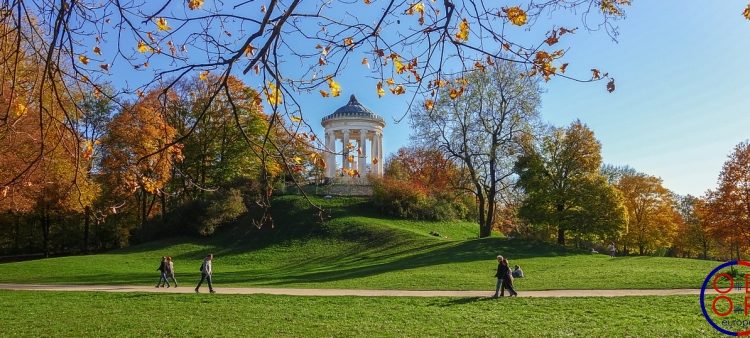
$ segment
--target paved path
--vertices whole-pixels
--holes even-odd
[[[403,290],[375,290],[353,289],[318,289],[282,288],[233,287],[217,287],[216,292],[222,294],[265,294],[303,296],[354,296],[377,297],[488,297],[492,295],[493,291],[425,291]],[[616,290],[560,290],[538,291],[520,291],[519,296],[524,297],[583,297],[588,296],[609,297],[634,296],[700,295],[700,289],[620,289]],[[158,288],[142,286],[124,285],[47,285],[25,284],[0,284],[0,289],[11,290],[71,291],[116,292],[184,293],[194,293],[193,286],[174,288]],[[208,290],[204,287],[201,292],[207,294]]]

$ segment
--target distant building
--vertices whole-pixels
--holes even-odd
[[[383,175],[383,154],[382,141],[385,124],[384,119],[359,103],[354,95],[351,95],[349,102],[331,114],[326,116],[322,119],[321,124],[324,128],[326,152],[325,156],[326,168],[325,177],[329,178],[342,177],[365,177],[369,174],[379,177]],[[337,165],[337,156],[340,156],[341,164]]]

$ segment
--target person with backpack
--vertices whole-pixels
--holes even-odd
[[[212,254],[208,254],[201,265],[200,269],[201,275],[201,279],[195,288],[195,292],[199,294],[199,289],[203,282],[207,281],[210,293],[215,293],[212,284],[212,260],[213,256]]]

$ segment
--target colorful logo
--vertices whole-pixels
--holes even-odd
[[[738,260],[734,260],[722,264],[717,267],[708,274],[701,287],[700,300],[701,309],[707,322],[718,331],[727,335],[734,336],[746,336],[750,335],[750,319],[747,317],[750,312],[750,273],[744,273],[744,288],[738,282],[735,286],[735,279],[737,275],[733,276],[729,273],[720,271],[726,268],[732,268],[736,265],[738,265],[750,268],[750,262]],[[715,321],[712,315],[719,318],[726,318],[733,314],[744,315],[744,320],[732,319],[734,320],[721,319],[719,324]],[[744,297],[742,297],[742,301],[738,301],[738,297],[733,298],[729,295],[733,290],[744,291]],[[713,290],[716,295],[707,306],[706,294],[707,290]],[[740,327],[744,329],[738,330],[729,329],[733,327]]]

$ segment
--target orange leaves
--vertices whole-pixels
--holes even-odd
[[[370,65],[367,57],[366,57],[362,59],[361,64],[367,66],[369,69],[370,67]]]
[[[90,159],[93,154],[93,143],[89,140],[85,142],[85,144],[84,149],[81,155],[83,159],[84,158],[86,160]]]
[[[611,93],[615,90],[615,83],[613,78],[611,78],[609,82],[608,82],[606,87],[608,92]]]
[[[19,116],[25,115],[28,109],[27,108],[23,103],[17,103],[16,106],[16,115]]]
[[[397,74],[401,74],[404,72],[405,68],[405,67],[401,61],[400,62],[400,58],[397,54],[393,53],[391,55],[395,69]]]
[[[196,10],[202,7],[204,3],[204,1],[202,0],[189,0],[188,3],[188,8],[191,10]]]
[[[564,74],[568,65],[568,63],[564,63],[559,69],[560,69],[560,72]]]
[[[330,78],[327,80],[329,88],[333,97],[337,97],[340,95],[341,89],[340,85],[339,84],[335,82],[333,78]]]
[[[100,56],[102,55],[101,50],[99,46],[95,46],[93,49],[93,53]]]
[[[622,16],[623,14],[618,6],[625,5],[630,5],[631,0],[600,0],[600,8],[601,12],[607,15]]]
[[[390,91],[395,95],[400,95],[405,93],[405,89],[402,84],[401,86],[400,84],[398,85],[390,88]]]
[[[244,53],[246,57],[250,57],[254,55],[256,48],[251,44],[247,44],[249,45],[245,47]]]
[[[451,88],[449,92],[449,95],[452,100],[454,100],[463,95],[464,89],[463,87],[458,87],[460,88]]]
[[[526,12],[517,6],[508,8],[503,8],[503,10],[506,14],[510,22],[515,25],[520,26],[524,25],[527,21],[527,17]]]
[[[140,53],[145,53],[151,51],[151,48],[143,41],[139,41],[137,47],[137,51]]]
[[[171,30],[171,28],[168,24],[166,19],[164,18],[157,18],[155,22],[157,26],[158,29],[162,31],[167,31]]]
[[[593,80],[597,80],[601,79],[601,75],[599,70],[595,68],[590,70],[592,71],[592,78]]]
[[[78,58],[81,63],[85,65],[88,65],[89,61],[88,57],[84,55],[79,55],[79,57]]]
[[[313,152],[309,154],[310,158],[310,162],[314,165],[322,169],[326,169],[326,164],[324,159],[319,153]]]
[[[384,96],[386,93],[383,87],[382,81],[379,81],[376,86],[377,94],[379,98]]]
[[[360,175],[357,169],[350,169],[342,168],[342,173],[343,173],[351,177],[359,177]]]
[[[430,99],[426,99],[424,103],[424,108],[427,110],[432,110],[434,107],[434,101]]]
[[[329,93],[324,90],[319,90],[319,94],[320,93],[322,97],[329,97]]]
[[[202,71],[204,72],[200,72],[198,77],[200,81],[205,81],[209,78],[208,77],[209,72],[207,71]]]
[[[469,25],[468,21],[466,19],[462,19],[458,26],[458,31],[455,35],[456,39],[461,42],[464,41],[468,41],[470,28]]]
[[[485,70],[485,66],[480,62],[482,61],[476,61],[474,65],[476,69],[482,72],[486,71]]]
[[[109,65],[107,64],[100,64],[99,66],[102,70],[107,71],[109,71]]]
[[[559,50],[552,53],[551,54],[545,51],[539,51],[535,54],[535,58],[533,62],[533,68],[529,75],[532,76],[537,74],[541,74],[544,78],[547,82],[550,78],[550,77],[556,74],[557,68],[552,65],[553,61],[563,56],[564,52],[563,50]],[[567,67],[567,64],[564,66]]]
[[[266,96],[268,103],[273,106],[277,106],[279,104],[283,103],[283,97],[281,92],[279,88],[273,82],[268,82],[268,85],[264,89],[264,93]]]
[[[411,5],[405,12],[405,14],[409,15],[413,15],[416,13],[420,15],[418,21],[420,25],[424,25],[424,13],[425,7],[424,5],[421,1]]]
[[[348,37],[343,40],[344,46],[350,47],[349,46],[353,45],[354,42],[352,37]]]
[[[743,12],[743,16],[747,19],[750,20],[750,4],[748,4],[748,5]]]

